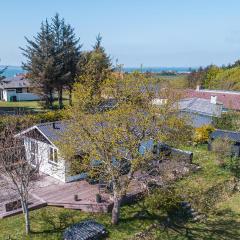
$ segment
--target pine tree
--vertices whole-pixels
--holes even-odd
[[[61,109],[63,105],[63,88],[66,87],[69,91],[69,101],[71,105],[72,99],[71,94],[76,73],[76,67],[80,57],[80,50],[82,45],[79,44],[79,38],[77,38],[72,27],[68,24],[66,24],[64,19],[60,19],[57,13],[52,20],[53,30],[55,38],[55,45],[58,59],[57,60],[61,67],[60,75],[58,77],[58,81],[56,81],[56,86],[58,94],[59,105]]]
[[[25,57],[26,57],[27,61],[23,65],[23,69],[27,70],[32,80],[32,86],[35,88],[45,101],[46,108],[47,107],[53,108],[54,94],[54,88],[55,78],[57,75],[59,68],[56,61],[54,43],[53,39],[54,39],[53,33],[50,25],[47,20],[41,24],[40,32],[38,33],[36,37],[32,40],[25,38],[28,44],[26,48],[21,48]]]
[[[76,70],[76,65],[79,60],[81,45],[75,35],[74,30],[70,25],[65,23],[65,20],[60,18],[57,13],[51,20],[50,25],[47,20],[43,23],[42,23],[40,31],[34,39],[33,41],[26,38],[27,42],[27,47],[23,49],[23,54],[28,61],[22,65],[28,71],[33,80],[33,85],[42,95],[45,100],[47,106],[53,107],[54,93],[56,90],[58,93],[59,108],[63,108],[63,92],[64,88],[72,89],[72,86],[75,78]]]

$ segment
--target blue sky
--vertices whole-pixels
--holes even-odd
[[[52,16],[57,12],[69,23],[74,27],[84,45],[82,49],[89,49],[94,43],[95,37],[99,32],[103,37],[103,44],[115,62],[116,58],[127,67],[144,65],[152,67],[157,66],[203,66],[211,63],[221,65],[233,62],[240,57],[240,0],[234,0],[121,0],[3,0],[0,5],[0,52],[1,64],[20,65],[23,60],[19,46],[25,46],[24,36],[33,37],[39,29],[41,21]]]

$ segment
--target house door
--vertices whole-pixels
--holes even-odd
[[[10,102],[16,102],[17,100],[17,96],[11,96],[10,98]]]

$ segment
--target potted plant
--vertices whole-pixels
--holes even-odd
[[[101,203],[102,199],[100,194],[98,194],[100,193],[96,194],[96,201],[97,203]]]

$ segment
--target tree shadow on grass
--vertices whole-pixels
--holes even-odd
[[[151,234],[159,232],[159,236],[165,235],[170,237],[167,239],[175,239],[198,240],[240,240],[240,214],[236,214],[230,209],[224,209],[226,210],[219,211],[214,215],[206,219],[202,222],[196,222],[194,223],[190,221],[178,223],[174,222],[166,222],[166,217],[150,214],[145,214],[145,216],[135,216],[128,218],[124,219],[124,222],[130,222],[137,218],[140,222],[147,219],[154,222],[154,227],[148,233],[151,237]]]
[[[57,214],[52,214],[51,211],[45,210],[46,211],[41,211],[41,213],[32,219],[34,222],[38,222],[39,228],[38,226],[38,230],[32,230],[31,233],[32,236],[37,235],[47,236],[54,235],[59,238],[53,238],[56,239],[61,239],[60,236],[61,238],[62,233],[66,228],[75,223],[75,218],[77,215],[77,213],[70,211],[72,212],[61,212]]]
[[[240,239],[240,214],[238,214],[234,213],[231,209],[224,209],[226,210],[218,211],[217,214],[213,216],[208,218],[204,223],[200,223],[198,224],[196,223],[191,226],[185,227],[184,231],[185,231],[186,240],[187,239],[199,239],[226,240],[235,240]]]

